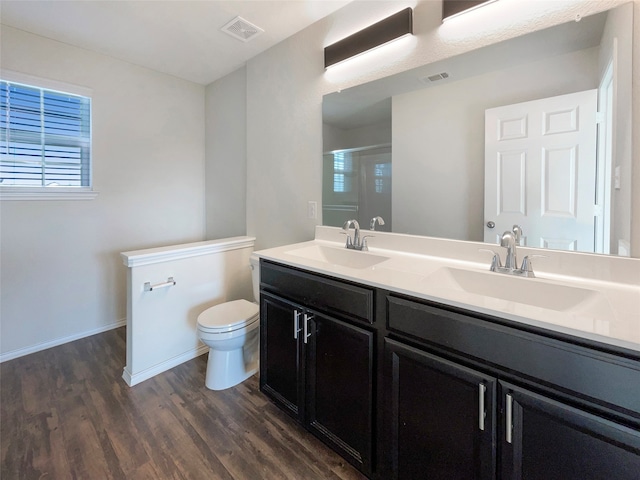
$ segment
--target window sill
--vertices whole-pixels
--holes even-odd
[[[92,200],[96,198],[99,192],[93,190],[89,188],[43,187],[0,187],[0,200],[5,201],[19,201],[42,200],[48,201],[55,200]]]

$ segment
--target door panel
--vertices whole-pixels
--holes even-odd
[[[503,479],[547,480],[551,479],[574,480],[637,480],[640,476],[640,432],[504,382],[500,382],[503,416],[501,420]],[[511,411],[512,424],[507,423],[507,411]],[[507,441],[508,430],[511,430],[511,442]]]
[[[284,407],[292,415],[302,421],[303,409],[302,401],[304,384],[304,371],[300,364],[303,360],[301,342],[294,335],[295,317],[295,305],[288,303],[262,293],[261,298],[261,356],[260,381],[262,389]]]
[[[318,436],[336,448],[355,465],[364,472],[370,474],[372,466],[373,410],[373,355],[374,333],[323,315],[314,314],[312,322],[313,326],[308,345],[308,413],[310,429]]]
[[[536,247],[549,247],[593,252],[595,248],[596,130],[597,89],[490,109],[485,112],[485,225],[490,221],[495,223],[495,229],[485,228],[485,241],[492,243],[505,231],[510,230],[514,224],[521,225],[526,236],[526,245]]]
[[[495,454],[493,448],[495,438],[494,409],[495,403],[496,381],[491,377],[389,339],[385,339],[385,392],[384,421],[385,443],[388,477],[396,479],[495,479]]]
[[[575,146],[563,148],[543,148],[542,178],[541,187],[542,202],[541,215],[549,217],[551,216],[569,218],[575,217],[577,204],[575,179],[577,179],[577,150]]]

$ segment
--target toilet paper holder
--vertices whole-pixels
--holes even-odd
[[[144,291],[146,292],[169,287],[176,285],[176,282],[173,277],[168,277],[167,281],[165,282],[160,283],[152,285],[150,282],[145,282],[144,285]]]

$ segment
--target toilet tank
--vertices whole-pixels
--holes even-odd
[[[255,302],[259,302],[260,276],[260,271],[259,258],[256,254],[251,254],[250,259],[250,266],[252,271],[252,275],[253,293]]]

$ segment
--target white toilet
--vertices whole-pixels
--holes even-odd
[[[212,390],[222,390],[237,385],[256,373],[259,367],[259,305],[245,300],[235,300],[208,308],[197,317],[197,326],[198,336],[203,343],[209,347],[208,360],[205,383],[206,387]],[[252,277],[254,298],[259,301],[259,258],[251,254],[250,263],[252,271]]]

